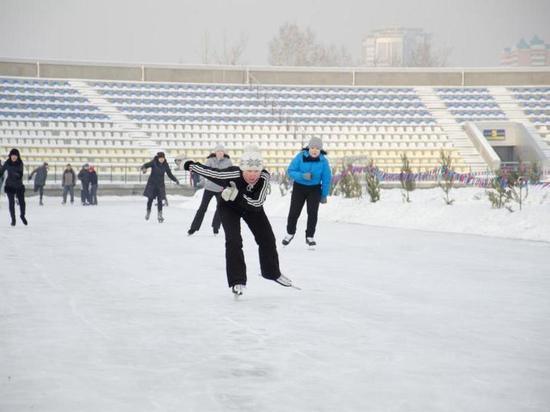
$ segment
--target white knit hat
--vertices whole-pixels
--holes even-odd
[[[240,160],[240,168],[243,170],[256,170],[261,171],[263,168],[263,159],[260,150],[256,145],[250,145],[245,148]]]
[[[224,146],[222,146],[224,145],[220,143],[216,145],[214,149],[214,152],[216,152],[220,151],[225,153],[226,151]]]

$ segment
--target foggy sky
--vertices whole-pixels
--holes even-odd
[[[447,65],[454,66],[497,66],[503,48],[517,43],[522,36],[529,40],[535,33],[548,43],[550,39],[550,0],[341,0],[336,1],[292,0],[261,1],[257,0],[167,0],[145,1],[116,0],[0,0],[0,58],[20,58],[81,61],[200,64],[205,33],[207,33],[210,46],[221,50],[223,38],[230,44],[234,43],[242,36],[247,37],[247,45],[242,60],[243,64],[268,65],[268,44],[283,23],[288,22],[311,28],[323,44],[345,45],[355,60],[359,59],[362,38],[371,30],[391,26],[418,27],[432,33],[435,44],[453,48]]]

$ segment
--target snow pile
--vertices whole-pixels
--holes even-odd
[[[346,199],[339,196],[329,197],[327,205],[321,205],[319,217],[322,227],[322,220],[328,221],[442,232],[472,234],[496,237],[543,241],[550,241],[550,189],[532,186],[520,212],[518,205],[513,205],[514,213],[504,209],[492,209],[484,188],[464,188],[453,190],[450,197],[456,201],[449,207],[442,199],[443,193],[439,188],[414,190],[411,194],[411,203],[403,203],[400,189],[387,189],[381,191],[381,201],[372,204],[367,196],[360,199]],[[268,216],[286,217],[290,202],[290,194],[282,196],[278,185],[272,185],[272,191],[265,206]],[[198,208],[202,195],[202,189],[189,200],[180,204],[180,207],[194,209]]]

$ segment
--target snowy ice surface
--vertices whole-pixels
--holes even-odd
[[[101,198],[99,207],[61,206],[58,198],[45,198],[46,207],[38,207],[36,198],[29,198],[29,226],[9,227],[5,195],[0,203],[0,411],[385,411],[547,411],[550,407],[550,250],[549,203],[543,191],[533,194],[522,212],[491,210],[487,199],[475,200],[478,189],[465,189],[456,192],[456,205],[445,206],[437,190],[415,191],[410,204],[402,204],[399,191],[383,191],[382,203],[332,198],[321,209],[315,252],[306,249],[303,238],[305,215],[300,219],[297,236],[287,248],[278,247],[283,272],[304,290],[288,289],[259,277],[258,255],[249,230],[242,230],[250,280],[244,296],[235,301],[226,285],[223,234],[215,238],[210,231],[212,204],[200,231],[189,238],[186,233],[202,193],[192,198],[172,197],[165,211],[166,222],[144,221],[145,198]],[[266,207],[279,241],[284,234],[289,197],[281,197],[276,185]]]

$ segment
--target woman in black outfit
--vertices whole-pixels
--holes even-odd
[[[164,219],[162,214],[163,200],[166,196],[164,177],[165,174],[178,185],[180,184],[177,178],[173,175],[163,152],[158,152],[153,160],[144,164],[141,169],[144,174],[148,168],[151,168],[151,173],[148,179],[143,195],[148,198],[147,205],[147,210],[145,219],[149,220],[154,199],[157,198],[158,218],[159,223],[163,223]]]
[[[20,217],[23,224],[27,225],[28,223],[25,216],[26,208],[25,199],[24,197],[25,187],[22,182],[24,170],[24,166],[17,149],[13,149],[9,152],[9,156],[5,163],[0,167],[0,177],[1,179],[7,170],[7,177],[5,181],[5,186],[4,190],[8,197],[9,205],[9,210],[11,218],[11,226],[16,226],[15,209],[15,198],[17,197],[20,209]]]

